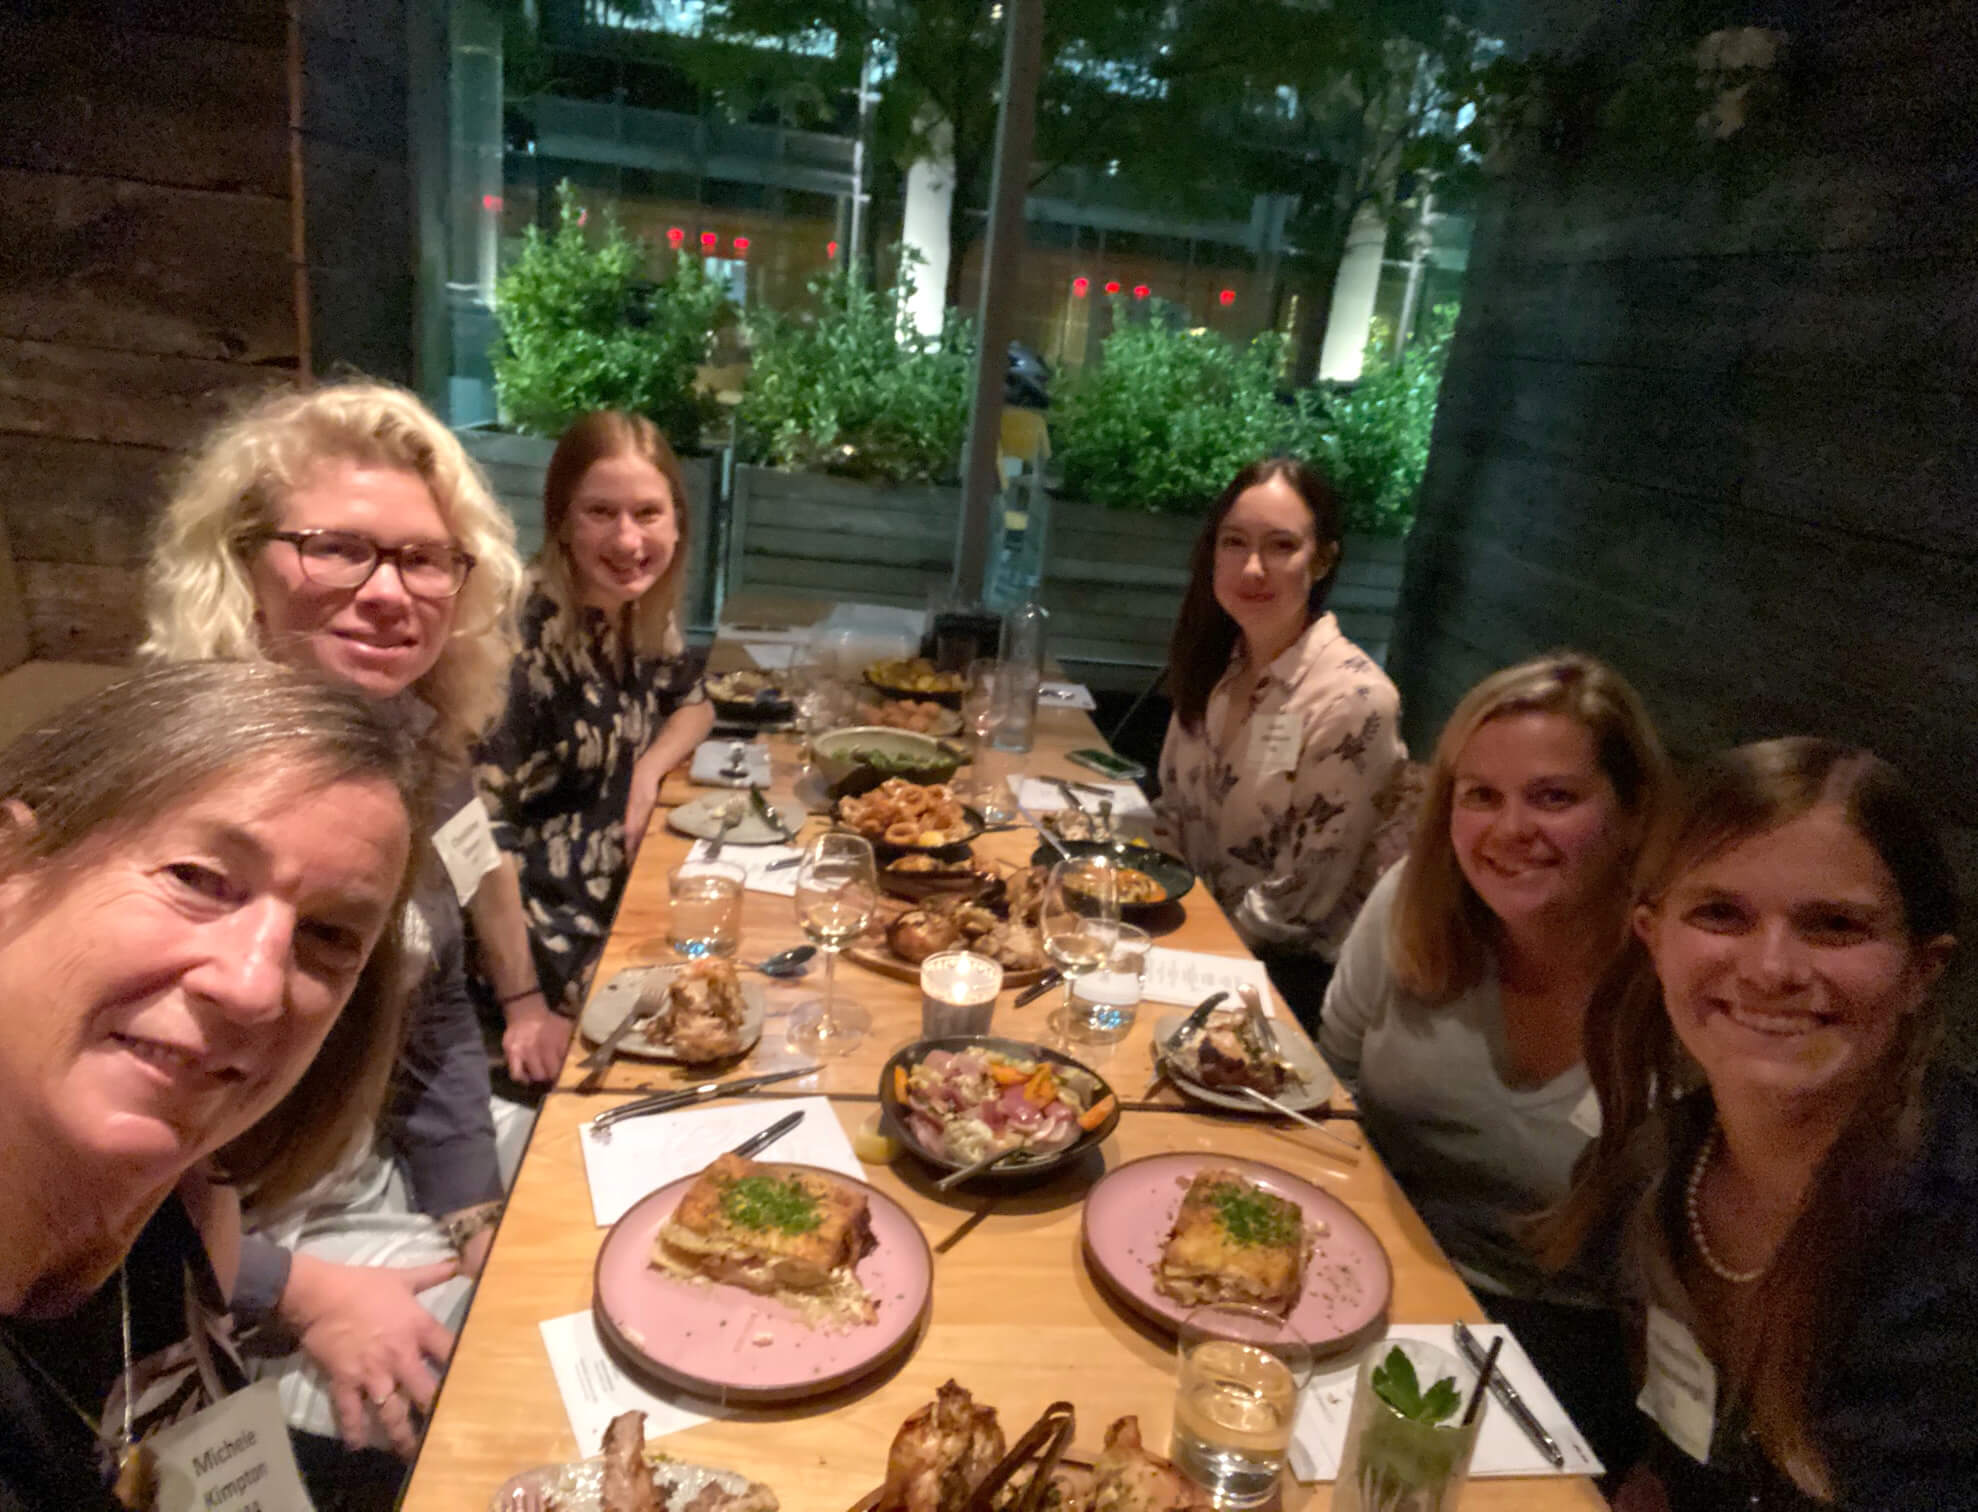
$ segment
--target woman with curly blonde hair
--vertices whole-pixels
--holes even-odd
[[[468,767],[470,744],[497,714],[504,699],[521,571],[509,523],[455,438],[413,395],[387,385],[361,381],[266,397],[215,430],[187,465],[163,519],[149,581],[147,654],[162,659],[265,658],[316,671],[392,709],[437,766],[439,800],[425,824],[446,874],[420,889],[407,928],[427,962],[414,998],[391,1103],[364,1158],[284,1212],[250,1214],[260,1232],[245,1250],[233,1305],[247,1319],[277,1315],[307,1354],[282,1366],[284,1403],[297,1426],[360,1446],[377,1432],[404,1453],[415,1445],[414,1410],[428,1406],[452,1338],[414,1294],[479,1269],[502,1191],[486,1055],[468,985],[461,905],[471,899],[488,973],[517,996],[536,990],[512,871],[495,864],[493,845],[460,843],[462,833],[489,835]],[[426,1298],[436,1312],[464,1305],[464,1284]]]

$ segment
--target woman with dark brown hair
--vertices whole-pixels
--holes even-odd
[[[533,590],[523,610],[523,648],[513,664],[507,712],[479,750],[479,783],[494,815],[496,841],[518,870],[537,972],[557,1019],[552,1032],[508,1037],[510,1069],[520,1080],[550,1080],[560,1066],[573,1017],[609,930],[630,864],[655,806],[660,782],[710,731],[714,719],[686,651],[678,616],[688,548],[686,497],[679,464],[665,438],[647,418],[618,412],[597,412],[576,420],[559,441],[544,481],[544,544],[535,558]],[[503,1003],[512,1024],[518,1011],[541,1015],[543,1004]]]
[[[1280,991],[1310,1029],[1340,946],[1378,877],[1405,847],[1407,754],[1398,732],[1399,695],[1380,668],[1344,635],[1324,606],[1341,558],[1339,506],[1321,474],[1292,458],[1272,458],[1245,466],[1218,497],[1197,540],[1170,651],[1169,684],[1174,710],[1160,761],[1159,833],[1205,881],[1248,946],[1263,959]]]
[[[1968,1508],[1978,1485],[1978,1421],[1967,1400],[1978,1347],[1978,1086],[1932,1063],[1943,1009],[1931,991],[1954,949],[1956,886],[1938,835],[1894,769],[1861,749],[1804,737],[1745,746],[1704,764],[1646,853],[1637,874],[1633,946],[1599,993],[1587,1023],[1587,1058],[1603,1111],[1602,1135],[1545,1235],[1550,1264],[1615,1246],[1642,1340],[1643,1407],[1664,1432],[1617,1502],[1625,1508]]]

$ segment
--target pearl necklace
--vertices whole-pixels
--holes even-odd
[[[1706,1237],[1699,1210],[1699,1195],[1703,1178],[1721,1135],[1714,1123],[1687,1181],[1684,1204],[1689,1235],[1699,1257],[1710,1272],[1721,1280],[1734,1285],[1745,1285],[1757,1281],[1769,1269],[1770,1261],[1746,1271],[1735,1270],[1722,1262],[1713,1251]]]

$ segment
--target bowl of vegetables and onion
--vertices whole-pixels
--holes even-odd
[[[1104,1079],[1075,1059],[1044,1046],[986,1034],[920,1040],[899,1049],[882,1069],[879,1092],[882,1119],[888,1131],[919,1159],[944,1172],[961,1170],[998,1151],[1009,1151],[1008,1157],[974,1179],[983,1183],[1019,1184],[1042,1179],[1105,1140],[1119,1121],[1118,1099]]]

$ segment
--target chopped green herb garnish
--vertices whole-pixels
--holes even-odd
[[[1455,1377],[1444,1377],[1438,1380],[1424,1394],[1412,1362],[1402,1349],[1393,1346],[1383,1362],[1374,1369],[1371,1379],[1376,1394],[1400,1415],[1411,1420],[1432,1425],[1440,1423],[1453,1416],[1462,1404]]]
[[[1295,1204],[1259,1191],[1231,1185],[1214,1188],[1210,1195],[1217,1208],[1220,1224],[1231,1240],[1241,1246],[1279,1245],[1296,1241],[1301,1229],[1300,1211]]]
[[[753,1230],[774,1229],[790,1234],[801,1234],[817,1228],[822,1221],[817,1199],[794,1178],[779,1178],[759,1175],[745,1177],[728,1185],[720,1196],[723,1216],[739,1227]]]

